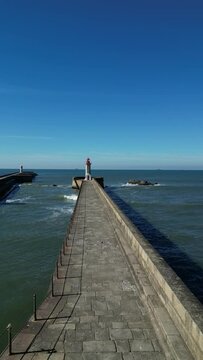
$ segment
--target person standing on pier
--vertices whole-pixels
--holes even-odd
[[[91,162],[89,158],[87,158],[85,168],[85,180],[91,180]]]

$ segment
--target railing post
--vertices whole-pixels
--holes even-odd
[[[56,270],[57,278],[59,278],[58,265],[58,259],[56,262]]]
[[[62,249],[60,252],[60,262],[63,267],[62,258]]]
[[[63,243],[63,254],[66,255],[65,248],[65,240]]]
[[[34,321],[38,320],[37,319],[37,313],[36,298],[36,294],[34,294],[33,297],[33,307]]]
[[[12,353],[12,325],[10,324],[7,325],[8,337],[8,347],[9,355],[13,354]]]
[[[51,280],[52,286],[51,287],[52,293],[52,297],[54,297],[54,277],[52,274],[52,282]]]

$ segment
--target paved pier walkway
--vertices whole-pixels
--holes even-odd
[[[91,182],[86,182],[83,186],[64,249],[60,259],[62,264],[59,264],[54,276],[53,296],[49,295],[37,311],[37,320],[31,319],[27,327],[15,339],[12,346],[13,354],[10,358],[6,352],[3,356],[4,359],[8,358],[29,360],[33,359],[46,360],[145,360],[155,360],[174,359],[170,354],[162,338],[157,335],[152,323],[147,309],[142,299],[137,280],[131,272],[127,259],[117,237],[117,232],[112,215],[107,207],[100,199]],[[183,360],[191,359],[190,354],[183,354]]]

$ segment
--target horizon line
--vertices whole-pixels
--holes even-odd
[[[191,169],[187,168],[183,169],[177,169],[157,168],[153,169],[141,168],[131,169],[133,168],[125,169],[119,168],[115,169],[105,168],[93,168],[90,170],[95,171],[203,171],[203,169]],[[80,171],[84,171],[84,168],[37,168],[39,167],[25,168],[24,166],[24,171],[37,170],[57,170],[62,171],[67,170]],[[8,167],[5,168],[0,168],[0,170],[19,170],[19,168]]]

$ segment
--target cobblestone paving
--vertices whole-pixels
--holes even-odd
[[[89,181],[83,187],[69,235],[63,252],[60,257],[60,263],[54,278],[53,296],[49,295],[37,311],[37,321],[31,320],[27,327],[15,340],[13,344],[13,358],[18,360],[22,359],[57,360],[161,360],[166,359],[161,348],[152,324],[141,298],[134,278],[131,273],[125,256],[117,240],[111,216],[103,203],[99,200],[98,195]]]

